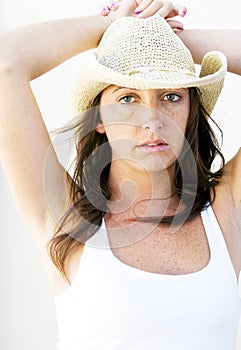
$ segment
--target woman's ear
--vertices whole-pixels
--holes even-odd
[[[103,134],[105,133],[105,128],[103,124],[102,123],[98,123],[95,129],[98,133]]]

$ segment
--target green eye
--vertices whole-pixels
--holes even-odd
[[[133,100],[135,100],[133,96],[132,96],[126,95],[128,96],[125,96],[121,98],[120,97],[120,102],[123,103],[131,103],[135,101]]]
[[[179,100],[180,98],[180,96],[176,94],[172,93],[168,94],[164,97],[164,100],[171,101],[171,102],[175,102]]]

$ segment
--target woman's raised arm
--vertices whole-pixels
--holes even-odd
[[[193,56],[195,63],[200,64],[203,56],[207,51],[217,50],[222,52],[227,56],[228,70],[230,72],[241,76],[241,30],[236,29],[212,30],[206,29],[194,30],[190,29],[179,33],[180,37],[190,50]],[[229,178],[229,186],[235,207],[241,209],[241,149],[240,147],[235,156],[229,161],[225,167],[226,178]],[[237,110],[235,117],[237,121],[237,126],[238,128],[240,117],[240,110]],[[238,91],[236,95],[238,96]]]
[[[17,204],[32,231],[37,231],[46,236],[47,241],[51,236],[56,222],[64,213],[68,205],[68,190],[66,186],[66,172],[59,162],[52,146],[50,138],[35,98],[31,89],[30,81],[45,73],[77,54],[89,49],[96,47],[103,34],[111,22],[121,17],[138,15],[135,11],[139,13],[140,17],[148,17],[158,13],[164,17],[172,17],[182,12],[182,7],[175,8],[171,2],[165,2],[130,0],[124,0],[115,3],[115,8],[108,10],[107,16],[96,15],[62,19],[29,25],[6,32],[1,33],[0,38],[0,161]],[[43,179],[47,153],[48,155],[48,170],[44,185]],[[51,212],[46,197],[47,190],[47,196],[51,201],[51,208],[55,213],[54,218]]]
[[[241,75],[241,30],[231,29],[188,29],[178,33],[180,37],[192,53],[195,63],[200,64],[202,58],[206,52],[215,50],[223,52],[226,56],[228,61],[228,71],[236,74]]]
[[[38,77],[75,55],[83,51],[96,47],[104,32],[110,23],[107,18],[99,15],[71,18],[48,21],[25,26],[0,34],[0,45],[1,49],[0,54],[1,73],[6,73],[15,70],[27,80],[30,81]]]
[[[66,187],[66,172],[59,162],[52,146],[50,138],[30,85],[30,81],[40,76],[76,54],[85,50],[95,47],[109,24],[107,19],[99,15],[92,16],[57,20],[29,25],[6,32],[0,34],[0,161],[17,204],[28,224],[33,231],[39,231],[48,240],[52,234],[57,219],[61,217],[67,207],[68,201],[68,191]],[[51,200],[51,208],[55,213],[55,219],[52,217],[46,197],[46,188],[51,189],[51,193],[47,193],[47,197]],[[48,170],[45,185],[43,180],[47,153],[48,155]]]

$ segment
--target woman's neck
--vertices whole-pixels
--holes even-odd
[[[153,214],[156,210],[155,209],[157,206],[160,213],[160,207],[167,209],[167,207],[176,207],[178,201],[174,189],[174,165],[172,168],[157,172],[148,172],[143,169],[131,169],[115,162],[111,167],[110,171],[109,182],[111,197],[108,205],[111,211],[116,213],[136,210],[140,212],[138,215],[147,210]]]

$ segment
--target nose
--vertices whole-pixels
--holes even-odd
[[[145,113],[145,117],[143,121],[142,128],[149,131],[156,133],[160,132],[160,131],[163,127],[164,122],[164,118],[160,111],[157,110],[153,108],[147,107]]]

